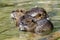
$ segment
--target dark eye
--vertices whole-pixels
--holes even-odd
[[[33,20],[31,21],[35,23],[35,21]]]
[[[41,16],[41,14],[38,15]]]
[[[24,19],[25,19],[25,16],[21,17]]]
[[[20,11],[23,12],[23,10]]]

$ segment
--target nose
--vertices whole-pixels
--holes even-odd
[[[16,19],[12,13],[11,12],[10,16],[14,21]]]
[[[19,28],[19,31],[23,31],[26,32],[26,30],[21,28]]]
[[[25,31],[27,30],[23,27],[25,26],[19,25],[19,31]]]
[[[26,32],[26,30],[20,30],[19,28],[19,31],[23,31]]]

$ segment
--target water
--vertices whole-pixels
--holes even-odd
[[[18,28],[15,27],[15,23],[13,23],[11,24],[11,21],[10,21],[10,14],[12,10],[19,9],[19,8],[23,8],[27,10],[31,9],[32,8],[38,6],[38,7],[43,7],[48,13],[54,26],[54,31],[52,33],[49,34],[50,35],[50,34],[55,34],[55,32],[57,32],[56,34],[60,35],[59,33],[60,31],[58,32],[57,31],[60,30],[60,11],[59,10],[60,10],[60,1],[58,0],[55,1],[55,0],[48,1],[48,0],[25,0],[23,1],[23,0],[10,0],[8,1],[8,0],[1,0],[1,3],[0,3],[0,40],[45,40],[48,35],[44,35],[44,36],[38,35],[34,33],[30,33],[30,32],[21,32],[21,31],[18,31]],[[56,38],[59,40],[60,39],[60,36]],[[6,30],[7,28],[8,30]],[[6,31],[4,31],[5,29]],[[45,39],[44,38],[45,38]]]

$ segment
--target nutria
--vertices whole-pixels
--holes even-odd
[[[54,28],[52,23],[49,19],[49,17],[47,13],[44,8],[34,7],[36,8],[33,8],[27,11],[20,10],[19,12],[19,10],[13,11],[12,15],[14,13],[16,14],[14,15],[16,16],[12,17],[16,19],[16,25],[18,25],[20,31],[24,31],[38,33],[36,34],[44,33],[48,33],[53,31],[53,27]],[[23,16],[20,15],[23,14]],[[47,20],[47,18],[48,18],[48,19]]]
[[[23,20],[21,21],[22,24],[21,25],[22,25],[21,29],[22,28],[22,30],[24,30],[24,28],[25,28],[25,30],[27,30],[27,31],[32,31],[35,32],[35,33],[40,34],[40,33],[49,33],[49,32],[52,32],[52,31],[54,27],[53,26],[52,22],[46,18],[48,18],[48,15],[47,12],[45,11],[45,9],[37,7],[36,8],[32,8],[31,10],[28,11],[26,11],[26,15],[23,16],[23,17],[22,16],[20,20]],[[25,25],[27,23],[27,26],[23,27],[23,25],[25,21]],[[34,23],[34,26],[31,26],[31,23],[33,22]],[[29,21],[31,19],[30,23],[31,22],[29,25]],[[25,19],[27,19],[26,21]],[[28,20],[28,22],[26,22]],[[29,18],[31,18],[29,19]],[[22,22],[23,21],[23,23]],[[32,21],[33,20],[33,21]],[[33,25],[33,24],[32,24]],[[29,27],[30,26],[30,27]],[[31,28],[30,28],[31,27]]]

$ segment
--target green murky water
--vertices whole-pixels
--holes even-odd
[[[29,33],[29,32],[21,32],[21,31],[18,31],[18,28],[15,27],[15,23],[12,23],[10,18],[10,14],[12,10],[19,9],[19,8],[24,8],[24,9],[28,10],[36,6],[44,8],[47,11],[55,28],[54,28],[54,31],[53,32],[56,32],[57,31],[60,30],[60,0],[50,0],[49,2],[48,0],[0,0],[0,40],[38,40],[46,36],[35,35],[37,34]],[[58,40],[60,40],[59,38]],[[46,35],[47,36],[47,35]]]

